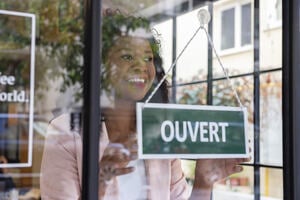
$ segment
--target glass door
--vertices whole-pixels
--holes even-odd
[[[96,199],[189,199],[197,198],[221,200],[230,199],[283,199],[282,94],[282,2],[278,0],[226,0],[212,1],[178,0],[171,1],[163,0],[124,1],[114,0],[91,1],[75,0],[49,0],[19,1],[3,0],[0,4],[0,167],[0,199]],[[242,106],[248,115],[239,115],[242,123],[229,121],[235,118],[228,114],[235,110],[241,111]],[[231,126],[244,127],[238,131],[231,131]],[[225,112],[224,118],[220,118],[219,111]]]

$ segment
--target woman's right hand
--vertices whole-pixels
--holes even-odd
[[[105,192],[106,186],[112,182],[114,177],[127,174],[132,172],[134,171],[134,167],[129,167],[127,166],[130,161],[138,159],[137,158],[137,146],[136,137],[131,137],[133,138],[129,138],[126,142],[122,143],[109,143],[104,152],[100,162],[100,174],[99,172],[100,187],[101,197]]]

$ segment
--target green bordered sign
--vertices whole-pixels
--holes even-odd
[[[188,158],[192,159],[201,158],[241,158],[248,157],[249,154],[248,141],[246,133],[247,119],[247,113],[246,109],[238,107],[210,106],[189,105],[171,104],[137,103],[137,130],[138,132],[139,158],[145,159],[166,158]]]

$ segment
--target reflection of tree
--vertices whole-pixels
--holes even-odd
[[[268,112],[266,104],[275,98],[280,101],[281,95],[281,81],[274,75],[269,74],[266,76],[261,76],[260,81],[260,96],[262,104],[261,106],[261,110],[264,114]],[[243,105],[243,106],[247,107],[248,113],[248,119],[250,123],[253,123],[253,87],[253,82],[252,77],[246,76],[241,76],[240,78],[236,78],[231,80]],[[179,88],[178,91],[178,103],[187,104],[201,105],[206,104],[206,84],[187,85],[183,89]],[[215,81],[213,87],[213,105],[222,106],[239,106],[238,102],[231,87],[226,79],[221,81]],[[265,123],[264,119],[261,123]],[[281,113],[276,113],[279,115]]]
[[[64,91],[69,86],[81,81],[82,69],[82,52],[83,44],[82,40],[83,32],[82,5],[80,0],[25,0],[21,2],[16,0],[2,0],[0,4],[0,9],[34,13],[37,17],[36,63],[36,67],[35,71],[36,77],[36,88],[44,90],[50,87],[48,80],[56,80],[59,78],[63,78],[63,85],[60,90]],[[24,39],[23,29],[26,30],[30,29],[30,25],[24,22],[15,27],[21,27],[20,30],[15,29],[17,34],[10,35],[8,42],[6,34],[0,34],[0,41],[6,41],[5,49],[20,49],[29,48],[30,42],[30,37],[27,36],[27,40]],[[8,32],[10,34],[12,25],[16,23],[14,17],[6,17],[5,19],[1,18],[3,32]]]
[[[178,103],[182,104],[201,105],[205,105],[206,103],[206,94],[207,88],[206,84],[196,84],[198,85],[193,85],[185,86],[183,89],[179,88],[179,97],[177,101]]]
[[[213,105],[220,106],[239,106],[238,102],[234,93],[228,81],[226,79],[221,81],[215,81],[213,84]],[[233,83],[239,97],[243,105],[243,106],[247,107],[248,111],[249,122],[253,122],[253,110],[252,106],[253,98],[253,84],[252,79],[249,79],[249,77],[240,77],[230,81],[234,82]],[[201,105],[206,104],[206,95],[207,97],[206,88],[206,84],[196,84],[194,85],[190,85],[181,92],[179,94],[178,103],[190,104]]]
[[[207,89],[207,85],[206,83],[202,83],[200,84],[191,84],[186,86],[178,87],[177,102],[181,104],[203,105],[207,104],[206,103]],[[199,72],[196,73],[197,75],[192,76],[190,80],[184,80],[180,79],[178,82],[179,84],[183,83],[187,83],[200,80],[202,79],[203,81],[205,78],[205,73],[200,68]]]
[[[82,87],[83,63],[83,36],[84,32],[83,9],[83,0],[24,0],[21,2],[18,0],[2,0],[0,3],[0,9],[34,13],[37,17],[37,39],[36,43],[37,47],[36,52],[36,85],[37,91],[39,87],[43,91],[47,90],[52,85],[49,85],[49,80],[55,80],[62,79],[63,82],[60,88],[61,91],[65,91],[70,87],[78,85],[81,87],[77,90],[77,94],[81,94]],[[105,8],[109,7],[114,9],[119,8],[125,12],[130,14],[141,9],[149,6],[158,1],[156,0],[147,0],[137,4],[137,1],[131,1],[127,0],[123,1],[117,0],[105,0],[103,3]],[[29,44],[25,44],[19,37],[12,37],[9,48],[16,46],[19,48],[28,47]],[[10,19],[4,23],[7,25],[15,23]],[[2,41],[2,36],[0,33],[0,41]]]

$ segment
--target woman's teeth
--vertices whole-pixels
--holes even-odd
[[[129,79],[128,82],[133,83],[144,83],[145,81],[145,79],[139,78],[131,78],[133,79]]]

